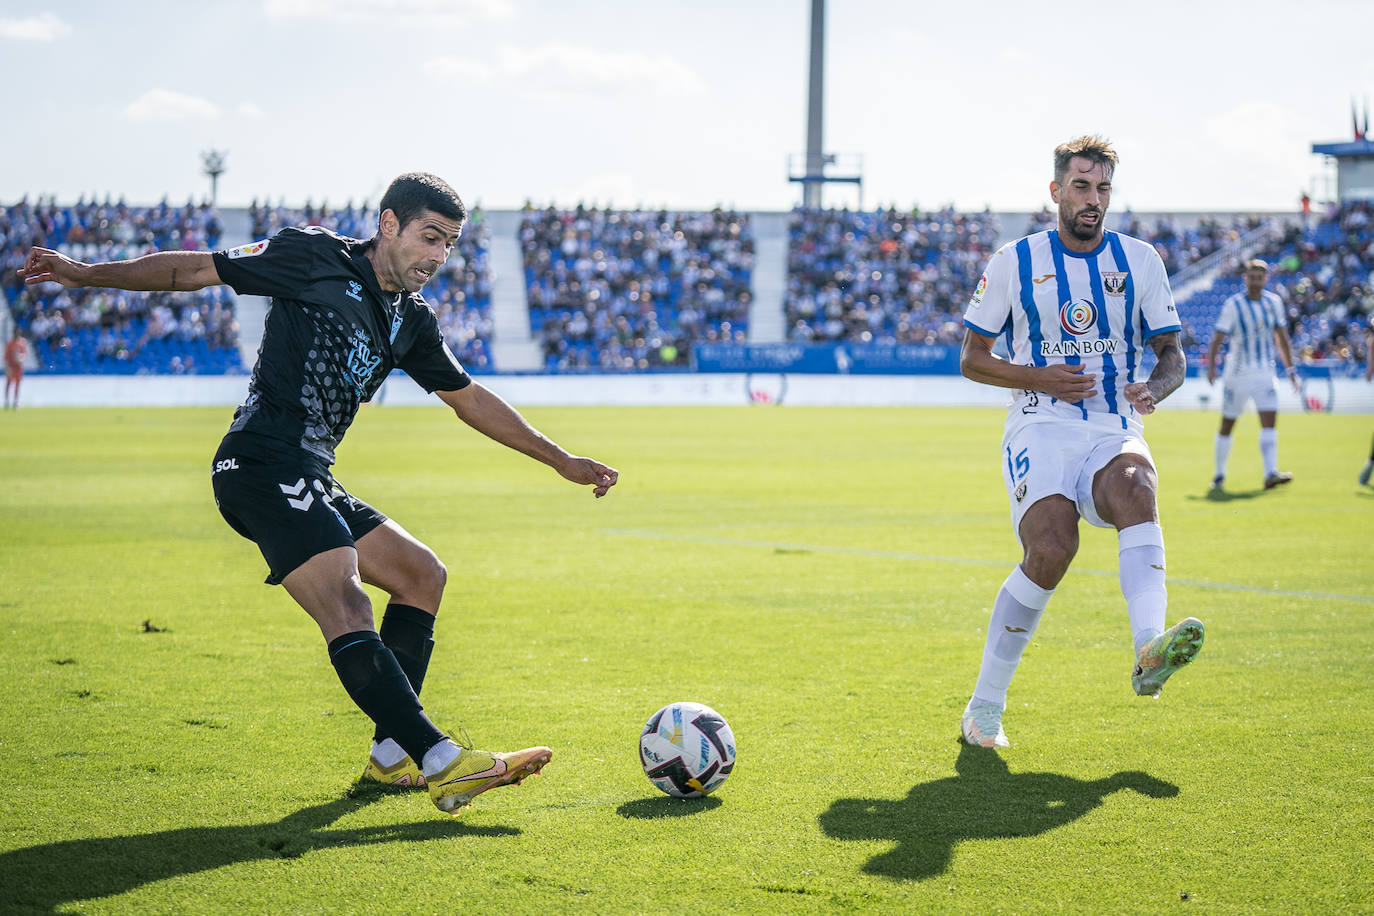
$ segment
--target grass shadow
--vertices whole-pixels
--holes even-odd
[[[502,837],[518,835],[519,829],[496,826],[473,827],[447,817],[440,819],[428,811],[418,822],[340,830],[327,830],[328,825],[392,793],[355,788],[338,800],[302,809],[275,822],[234,826],[184,828],[145,834],[59,841],[0,853],[0,888],[4,888],[0,909],[52,913],[73,903],[118,895],[150,883],[240,863],[266,859],[295,858],[314,850],[370,844],[419,841],[456,837]]]
[[[957,843],[974,839],[1007,839],[1038,835],[1071,822],[1098,807],[1106,796],[1118,790],[1133,790],[1153,799],[1177,796],[1179,787],[1138,771],[1120,772],[1100,780],[1086,780],[1050,773],[1011,773],[1002,758],[993,750],[963,744],[956,763],[956,776],[914,786],[904,799],[837,799],[819,818],[820,827],[831,838],[853,840],[889,840],[897,845],[866,862],[863,872],[900,880],[926,880],[947,872]]]
[[[616,810],[620,816],[632,819],[653,819],[671,817],[684,817],[715,809],[721,805],[721,799],[710,795],[698,798],[677,798],[664,795],[635,800],[622,804]]]
[[[1239,500],[1249,500],[1263,495],[1266,491],[1262,489],[1239,491],[1230,491],[1219,489],[1211,489],[1200,495],[1190,494],[1186,497],[1189,501],[1204,501],[1221,503]]]

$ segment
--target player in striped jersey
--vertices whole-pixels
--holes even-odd
[[[1086,135],[1056,148],[1050,195],[1058,207],[1057,229],[1035,233],[1003,247],[991,259],[966,310],[961,372],[971,380],[1015,390],[1002,441],[1003,476],[1023,557],[996,595],[978,680],[960,723],[965,741],[987,747],[1009,746],[1001,724],[1008,686],[1047,603],[1078,549],[1078,519],[1118,530],[1120,579],[1136,648],[1132,684],[1137,694],[1157,696],[1164,680],[1196,655],[1204,639],[1202,622],[1189,617],[1167,630],[1164,546],[1156,506],[1156,473],[1140,419],[1182,383],[1186,369],[1178,319],[1163,262],[1148,243],[1104,229],[1117,155],[1106,139]],[[1147,379],[1135,381],[1147,345],[1158,359]],[[997,337],[1005,339],[1010,360],[993,354]]]
[[[1264,288],[1268,277],[1268,263],[1254,258],[1244,265],[1245,291],[1234,294],[1224,302],[1209,346],[1207,374],[1209,384],[1215,382],[1217,375],[1217,359],[1223,340],[1229,340],[1223,376],[1223,400],[1221,426],[1214,443],[1215,473],[1210,489],[1220,493],[1224,482],[1227,461],[1233,444],[1232,433],[1235,422],[1249,401],[1253,400],[1260,419],[1259,445],[1263,463],[1265,490],[1292,481],[1292,474],[1278,470],[1276,423],[1278,397],[1274,382],[1274,364],[1276,351],[1296,392],[1301,389],[1285,324],[1283,302],[1277,294]]]

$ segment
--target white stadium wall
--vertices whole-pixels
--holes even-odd
[[[910,375],[850,375],[746,373],[664,373],[629,375],[530,375],[478,376],[478,380],[518,407],[549,406],[744,406],[748,405],[837,406],[1002,406],[1009,400],[1005,391],[954,376]],[[241,402],[247,391],[248,376],[74,376],[26,375],[23,384],[24,407],[162,407],[215,406],[231,408]],[[1374,386],[1356,378],[1309,383],[1305,395],[1314,407],[1339,413],[1374,414]],[[1211,386],[1202,378],[1191,378],[1162,405],[1162,409],[1217,410],[1221,385]],[[393,376],[379,393],[378,404],[396,406],[439,405],[439,401],[403,376]],[[1305,401],[1281,381],[1278,385],[1281,411],[1302,411]]]

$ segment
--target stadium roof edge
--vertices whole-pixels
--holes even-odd
[[[1351,158],[1374,157],[1374,140],[1366,139],[1323,143],[1312,143],[1312,153],[1332,156],[1338,158]]]

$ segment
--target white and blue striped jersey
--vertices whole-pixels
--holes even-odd
[[[1274,330],[1284,326],[1284,308],[1282,299],[1275,293],[1267,289],[1261,291],[1259,301],[1251,300],[1243,289],[1225,300],[1214,329],[1228,336],[1228,343],[1223,370],[1224,377],[1229,378],[1245,373],[1261,373],[1272,376],[1275,369],[1277,354]]]
[[[1030,235],[1002,247],[991,259],[965,312],[964,325],[983,336],[1005,338],[1011,362],[1025,366],[1084,365],[1084,372],[1097,376],[1097,395],[1080,402],[1064,402],[1036,392],[1020,391],[1011,409],[1025,419],[1077,419],[1140,427],[1139,415],[1120,390],[1134,379],[1148,338],[1181,329],[1164,265],[1152,245],[1135,238],[1107,230],[1098,248],[1082,254],[1062,245],[1056,229]]]

